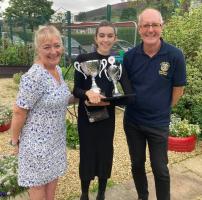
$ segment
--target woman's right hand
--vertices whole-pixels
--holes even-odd
[[[100,100],[105,97],[99,93],[97,93],[91,90],[87,90],[89,91],[85,91],[87,92],[85,93],[88,98],[89,103],[96,104],[102,101]]]
[[[89,90],[85,93],[88,98],[88,102],[86,99],[85,104],[88,106],[105,106],[110,105],[110,102],[105,102],[101,100],[106,97],[104,96],[99,93],[94,92],[91,90]]]

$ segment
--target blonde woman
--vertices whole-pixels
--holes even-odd
[[[34,63],[27,73],[23,75],[20,84],[18,96],[13,111],[12,128],[11,126],[12,134],[11,144],[15,149],[15,153],[18,153],[19,163],[18,184],[25,187],[29,187],[29,195],[31,200],[53,200],[54,198],[58,177],[64,174],[67,168],[66,155],[66,132],[65,121],[66,109],[71,95],[67,86],[62,77],[61,69],[58,65],[60,61],[63,51],[63,47],[60,32],[53,26],[42,26],[36,31],[34,40],[35,50],[35,58]]]

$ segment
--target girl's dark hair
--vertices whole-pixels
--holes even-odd
[[[100,22],[96,28],[95,35],[96,37],[98,33],[98,32],[101,27],[106,27],[104,26],[112,27],[114,31],[115,35],[117,35],[116,32],[115,26],[113,25],[114,24],[108,21],[103,21],[101,22]]]

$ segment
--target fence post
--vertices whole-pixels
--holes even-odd
[[[22,19],[23,27],[23,37],[25,42],[25,46],[27,44],[27,40],[26,27],[26,21],[23,15]]]
[[[12,43],[13,45],[13,33],[12,24],[12,20],[11,16],[9,16],[9,20],[8,21],[9,25],[9,29],[10,33],[9,35]]]
[[[107,21],[111,21],[111,5],[107,5]]]
[[[2,27],[3,25],[2,21],[0,21],[0,39],[2,39]]]
[[[70,64],[71,62],[71,26],[70,28],[71,24],[71,12],[69,11],[68,10],[66,14],[67,20],[68,29],[67,27],[68,44],[68,54],[69,58],[68,59]]]

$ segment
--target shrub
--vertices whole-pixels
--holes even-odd
[[[67,146],[69,146],[69,147],[74,149],[78,148],[79,142],[79,138],[78,134],[77,125],[72,122],[68,119],[66,119],[67,133]]]
[[[186,137],[194,135],[198,136],[200,133],[200,129],[199,125],[188,123],[190,122],[186,119],[181,120],[181,118],[177,117],[174,115],[171,116],[171,121],[169,127],[170,131],[170,135],[176,137]]]
[[[9,107],[2,105],[0,105],[0,125],[8,124],[11,120],[12,118],[12,111]]]
[[[62,74],[64,79],[69,81],[73,81],[74,79],[74,67],[72,65],[68,65],[70,66],[60,68],[62,69]]]
[[[165,40],[183,50],[185,57],[187,61],[187,84],[185,88],[185,93],[178,103],[173,109],[173,113],[177,113],[182,119],[188,119],[190,122],[195,124],[198,123],[202,129],[202,108],[201,110],[202,104],[202,54],[202,20],[201,22],[202,14],[202,6],[194,9],[191,9],[189,13],[185,13],[185,14],[181,16],[177,15],[174,15],[165,26],[164,32],[163,36]]]
[[[23,72],[18,72],[20,73],[16,73],[13,75],[13,79],[14,83],[17,83],[15,84],[19,85],[21,77],[23,74]]]
[[[202,15],[202,6],[199,7],[194,9],[192,9],[189,13],[185,13],[183,16],[175,15],[170,19],[168,23],[166,23],[163,36],[165,40],[183,50],[184,53],[187,60],[192,60],[192,62],[197,55],[197,52],[200,51],[202,43],[202,19],[201,21]]]
[[[7,47],[3,48],[2,46],[0,49],[0,64],[3,65],[31,65],[33,61],[33,57],[34,53],[33,52],[33,48],[30,46],[21,45],[17,44],[11,44],[9,43]]]
[[[187,119],[192,123],[196,124],[197,123],[199,124],[201,129],[202,129],[202,73],[197,65],[193,66],[195,64],[193,63],[192,62],[192,66],[188,64],[187,67],[187,84],[185,88],[185,93],[182,97],[178,103],[173,109],[173,113],[175,113],[179,115],[182,119],[186,118]]]
[[[17,182],[17,168],[18,164],[17,157],[13,156],[2,156],[4,157],[0,158],[0,188],[1,196],[5,197],[5,198],[9,197],[8,198],[16,196],[16,195],[21,193],[27,189],[19,186]]]

